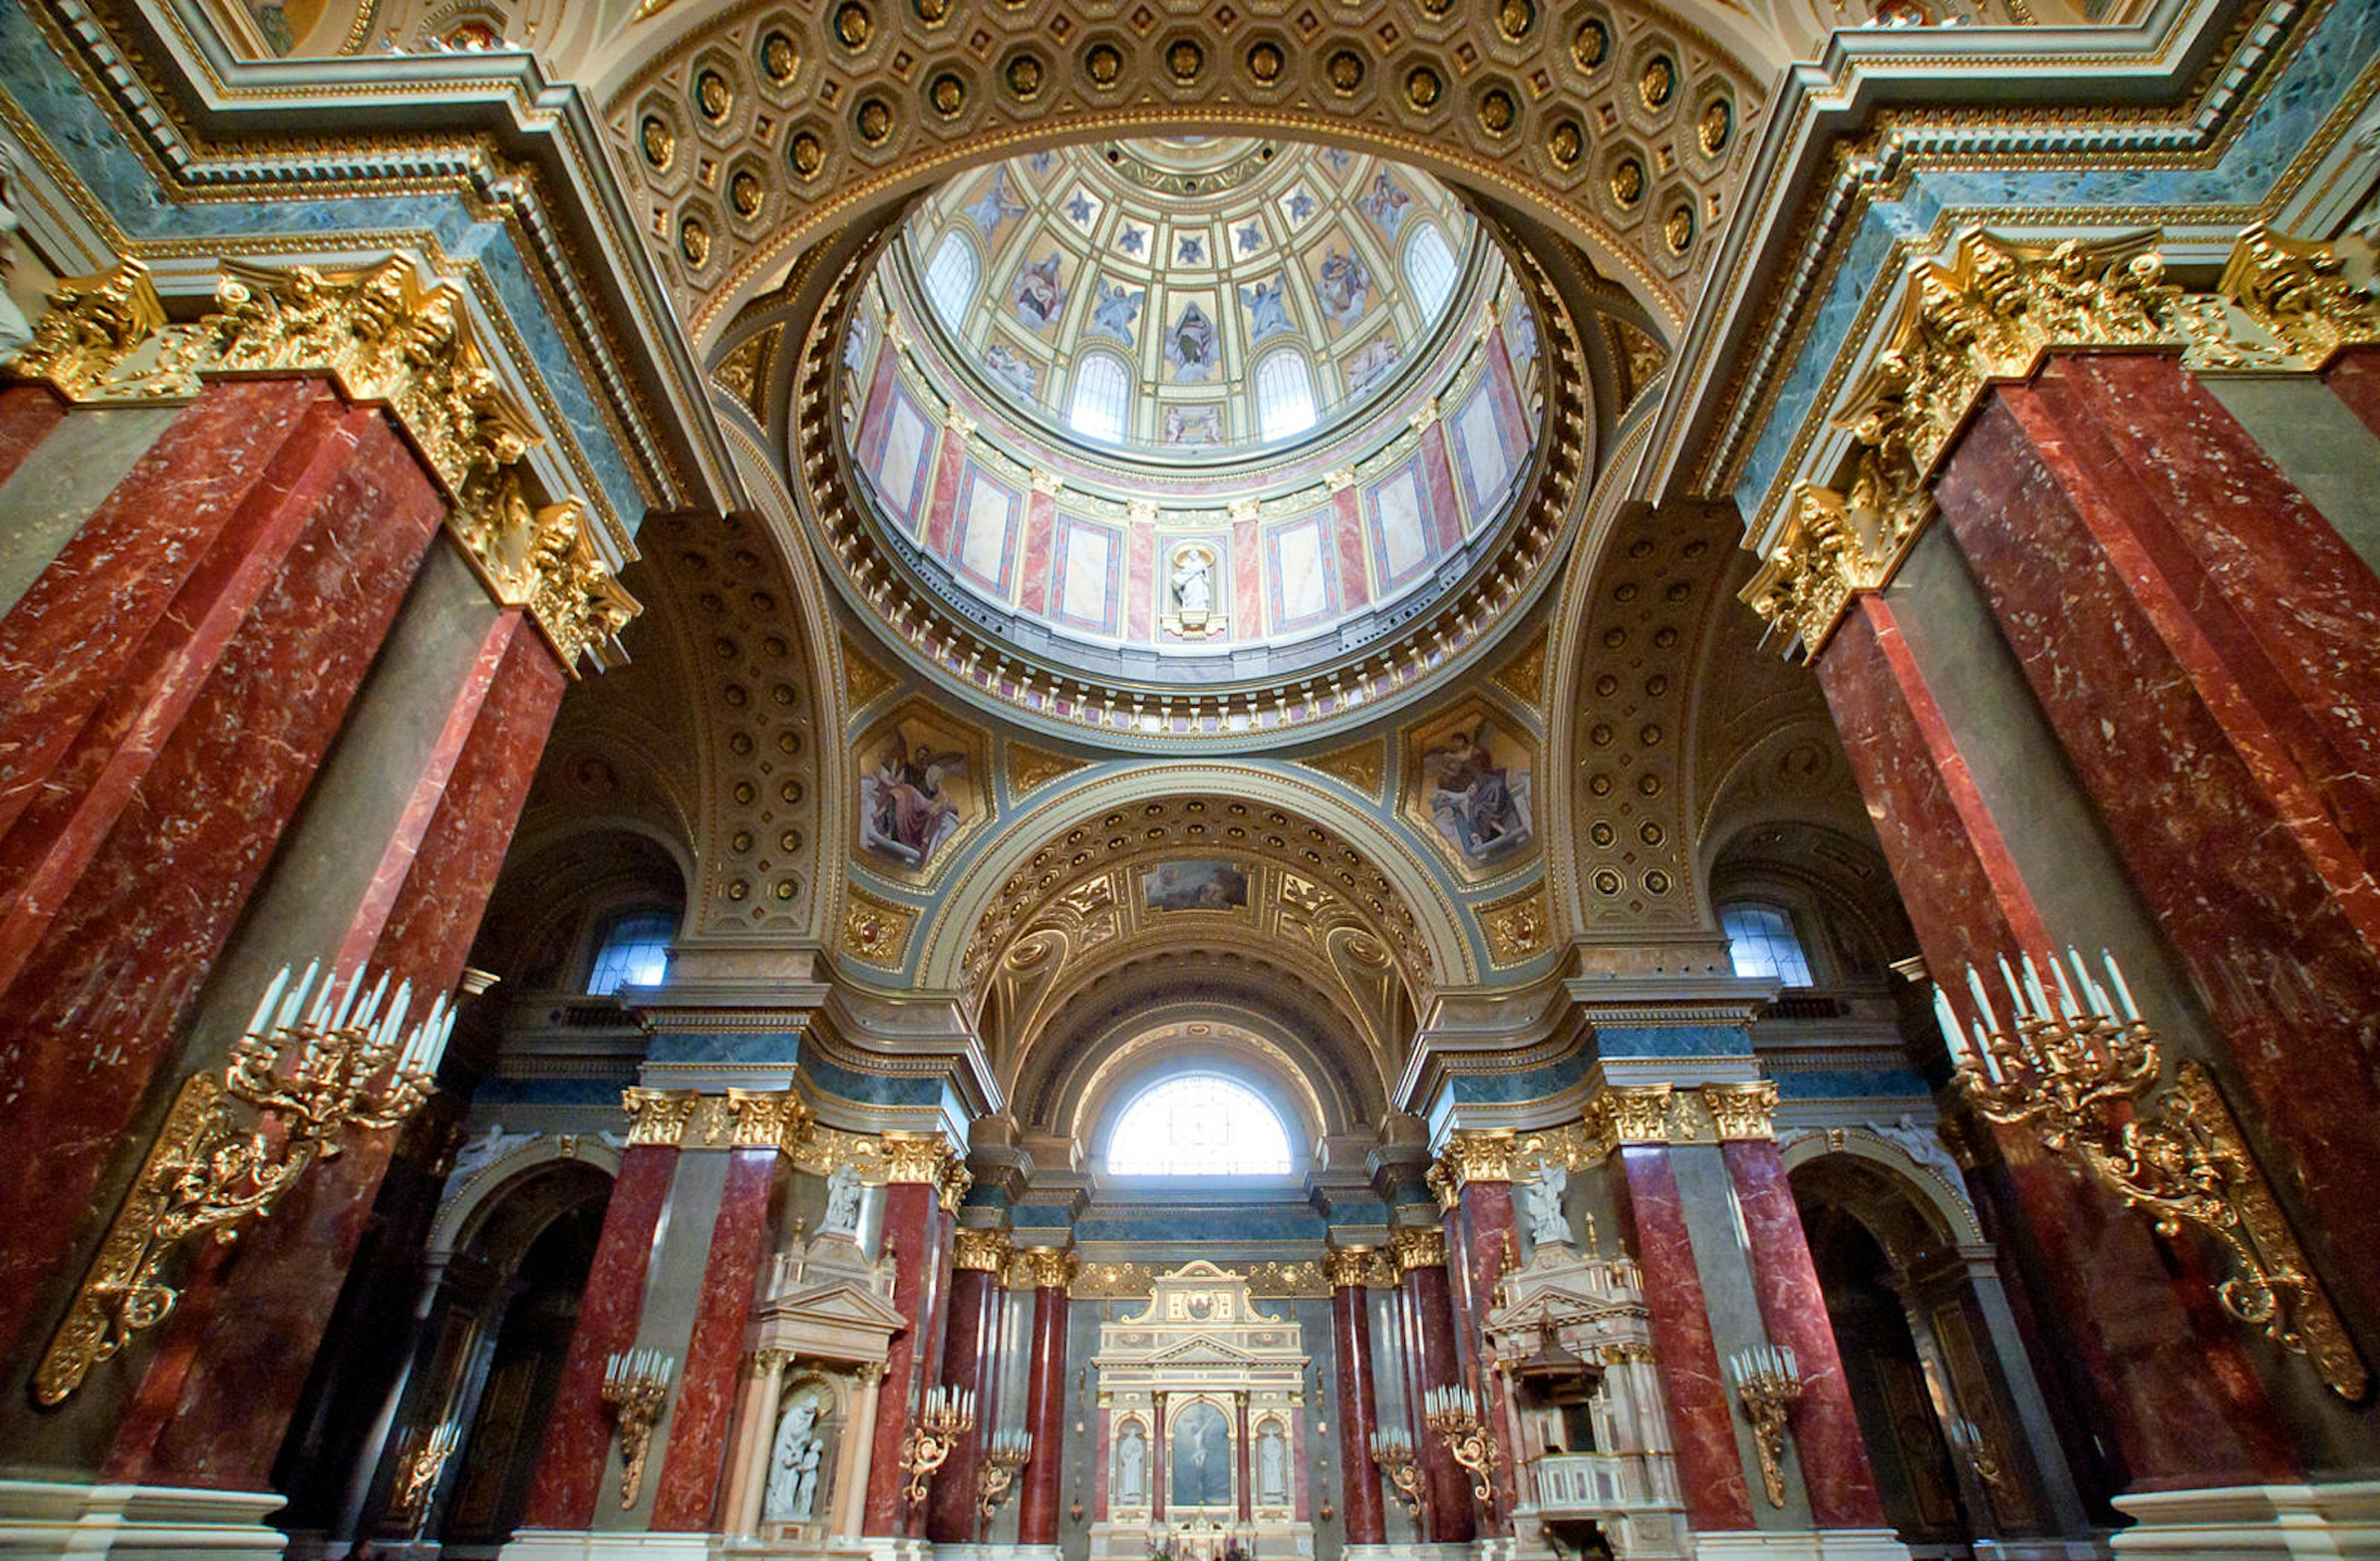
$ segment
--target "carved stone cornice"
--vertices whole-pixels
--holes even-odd
[[[1834,421],[1852,435],[1843,487],[1803,481],[1789,494],[1783,525],[1741,598],[1814,656],[1822,649],[1856,593],[1886,585],[1932,515],[1931,480],[1973,410],[1992,384],[2027,379],[2053,351],[2162,348],[2177,351],[2194,372],[2315,370],[2343,346],[2380,343],[2380,305],[2344,279],[2341,262],[2323,246],[2277,237],[2257,224],[2241,237],[2216,293],[2193,295],[2168,282],[2152,234],[2098,243],[2018,244],[1973,228],[1962,234],[1949,261],[1912,262],[1897,315]]]
[[[1031,1247],[1017,1250],[1010,1262],[1009,1283],[1018,1287],[1063,1290],[1073,1283],[1079,1267],[1078,1256],[1072,1250],[1049,1247]]]
[[[454,501],[447,524],[495,599],[529,613],[574,676],[581,655],[610,641],[639,609],[601,555],[589,510],[576,497],[543,503],[523,457],[540,440],[528,414],[494,374],[454,281],[422,284],[410,262],[395,256],[370,268],[328,272],[303,265],[280,270],[228,260],[211,311],[193,323],[172,323],[143,262],[128,257],[106,274],[63,280],[49,294],[49,308],[6,372],[18,378],[42,381],[79,404],[160,404],[194,396],[211,377],[322,373],[351,401],[385,406]]]
[[[1011,1238],[1008,1232],[995,1229],[962,1228],[956,1233],[953,1262],[955,1269],[1001,1274],[1004,1273],[1010,1261]]]
[[[1400,1273],[1428,1266],[1445,1267],[1447,1261],[1447,1242],[1441,1230],[1407,1228],[1396,1231],[1391,1238],[1391,1249]]]
[[[1703,1083],[1698,1089],[1720,1141],[1768,1140],[1774,1138],[1773,1120],[1779,1094],[1774,1080],[1762,1079],[1739,1083]]]

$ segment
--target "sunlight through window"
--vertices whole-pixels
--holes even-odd
[[[1132,1102],[1116,1123],[1109,1141],[1108,1168],[1111,1174],[1158,1176],[1245,1176],[1287,1174],[1292,1168],[1287,1133],[1276,1114],[1255,1091],[1224,1077],[1189,1074],[1155,1085]]]

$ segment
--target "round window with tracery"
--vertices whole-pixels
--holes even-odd
[[[1122,1112],[1110,1136],[1107,1163],[1110,1174],[1150,1176],[1253,1176],[1287,1174],[1292,1169],[1289,1137],[1278,1115],[1254,1090],[1220,1075],[1195,1074],[1172,1078],[1143,1091]]]

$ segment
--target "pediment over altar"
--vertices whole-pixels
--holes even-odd
[[[1118,1393],[1268,1391],[1291,1403],[1299,1397],[1306,1360],[1301,1327],[1293,1317],[1267,1313],[1249,1294],[1249,1277],[1204,1260],[1196,1260],[1154,1279],[1148,1303],[1137,1312],[1102,1324],[1095,1367],[1103,1398]]]

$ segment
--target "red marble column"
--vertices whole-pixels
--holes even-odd
[[[47,384],[17,384],[0,390],[0,482],[4,482],[67,415],[67,403]]]
[[[1619,1151],[1623,1174],[1618,1185],[1621,1216],[1643,1274],[1654,1343],[1670,1421],[1678,1469],[1689,1521],[1699,1531],[1745,1531],[1755,1527],[1750,1489],[1736,1437],[1734,1411],[1722,1372],[1668,1147],[1629,1144]]]
[[[331,743],[447,506],[417,457],[377,411],[348,407],[319,381],[274,380],[214,386],[178,417],[0,625],[0,1061],[15,1087],[0,1109],[0,1129],[44,1175],[1,1181],[0,1345],[17,1344],[59,1274],[113,1211],[100,1189],[154,1079],[173,1055],[200,989]]]
[[[728,1176],[713,1227],[699,1299],[668,1424],[668,1438],[650,1526],[653,1531],[698,1532],[724,1529],[724,1518],[714,1510],[723,1482],[729,1424],[742,1375],[747,1326],[755,1305],[759,1273],[771,1244],[770,1207],[780,1159],[774,1148],[744,1147],[732,1150]]]
[[[1036,1276],[1032,1341],[1026,1393],[1026,1428],[1033,1439],[1032,1454],[1025,1469],[1018,1512],[1018,1544],[1055,1546],[1063,1457],[1069,1300],[1065,1280],[1072,1264],[1061,1262]]]
[[[2143,1489],[2247,1483],[2288,1476],[2281,1434],[2235,1328],[2208,1314],[2205,1297],[2183,1295],[2146,1222],[2077,1179],[2025,1132],[1993,1132],[2020,1218],[2010,1227],[2021,1251],[2018,1274],[2045,1292],[2041,1311],[2061,1332],[2069,1348],[2046,1353],[2052,1369],[2076,1368],[2070,1381],[2093,1404],[2086,1418],[2118,1450],[2130,1480]],[[1883,598],[1862,594],[1815,665],[1819,679],[1930,970],[1947,973],[2048,942],[2047,933],[1944,716]]]
[[[287,1361],[311,1358],[322,1340],[395,1143],[393,1130],[352,1137],[340,1156],[317,1164],[266,1221],[245,1232],[228,1262],[207,1266],[176,1310],[116,1437],[112,1479],[264,1488],[304,1380]],[[339,940],[335,968],[383,968],[424,994],[452,990],[459,980],[561,697],[565,677],[552,652],[519,611],[493,615],[469,673],[450,695],[441,735],[423,762],[397,826],[381,846],[378,868]]]
[[[2085,354],[2054,360],[2034,382],[1996,389],[1959,443],[1937,485],[1939,505],[2041,706],[2166,942],[2224,1035],[2241,1116],[2257,1124],[2268,1172],[2344,1311],[2380,1311],[2380,1209],[2364,1165],[2380,1102],[2372,1043],[2373,994],[2380,989],[2380,688],[2369,670],[2380,626],[2380,580],[2225,409],[2170,357]]]
[[[1500,1385],[1489,1372],[1485,1335],[1486,1318],[1502,1275],[1518,1262],[1512,1190],[1509,1180],[1474,1176],[1463,1177],[1452,1223],[1460,1230],[1453,1255],[1460,1276],[1458,1335],[1468,1385],[1472,1388],[1500,1456],[1491,1480],[1497,1495],[1488,1514],[1488,1528],[1499,1534],[1509,1528],[1508,1517],[1514,1504],[1513,1472],[1517,1451],[1510,1443]]]
[[[927,1537],[940,1543],[963,1543],[974,1541],[978,1521],[976,1492],[994,1398],[998,1308],[1002,1296],[1000,1280],[1007,1248],[1006,1239],[997,1231],[962,1231],[953,1272],[941,1382],[954,1391],[974,1391],[978,1404],[978,1424],[960,1439],[929,1489]]]
[[[900,1467],[902,1446],[924,1382],[933,1380],[925,1370],[926,1334],[936,1289],[934,1274],[940,1243],[935,1187],[921,1181],[895,1181],[886,1188],[882,1235],[895,1260],[894,1307],[911,1324],[889,1342],[885,1379],[879,1405],[863,1528],[868,1536],[900,1537],[906,1533],[911,1517],[904,1488],[907,1476]]]
[[[1737,1191],[1750,1246],[1753,1276],[1764,1328],[1769,1342],[1793,1350],[1804,1387],[1792,1416],[1791,1433],[1814,1521],[1819,1529],[1881,1529],[1888,1526],[1854,1409],[1827,1307],[1780,1157],[1772,1140],[1737,1140],[1720,1146]]]
[[[1166,1474],[1170,1457],[1167,1435],[1166,1404],[1167,1395],[1161,1391],[1152,1394],[1152,1428],[1150,1459],[1151,1517],[1152,1523],[1161,1525],[1165,1520]]]
[[[1371,1440],[1378,1426],[1378,1409],[1372,1375],[1372,1345],[1366,1290],[1360,1273],[1342,1268],[1333,1275],[1332,1303],[1333,1335],[1343,1470],[1342,1500],[1345,1543],[1352,1545],[1386,1543],[1385,1507],[1380,1478],[1370,1456]]]
[[[2380,434],[2380,348],[2351,348],[2339,353],[2324,376],[2330,389],[2376,434]]]
[[[674,1145],[630,1144],[612,1194],[549,1420],[542,1454],[523,1521],[523,1528],[585,1531],[594,1516],[605,1459],[613,1439],[613,1421],[600,1398],[608,1360],[635,1342],[650,1260],[661,1217],[666,1204],[679,1151]]]
[[[1252,1521],[1252,1492],[1250,1488],[1251,1456],[1249,1441],[1251,1431],[1248,1396],[1245,1392],[1235,1393],[1236,1435],[1236,1474],[1237,1517],[1241,1523]]]
[[[1455,1324],[1445,1249],[1432,1232],[1416,1243],[1409,1232],[1399,1238],[1398,1257],[1402,1272],[1403,1294],[1417,1347],[1418,1382],[1423,1389],[1454,1385],[1462,1379],[1455,1344]],[[1430,1541],[1441,1543],[1469,1543],[1476,1532],[1469,1479],[1452,1458],[1441,1439],[1427,1426],[1418,1399],[1413,1407],[1416,1447],[1426,1482]]]

